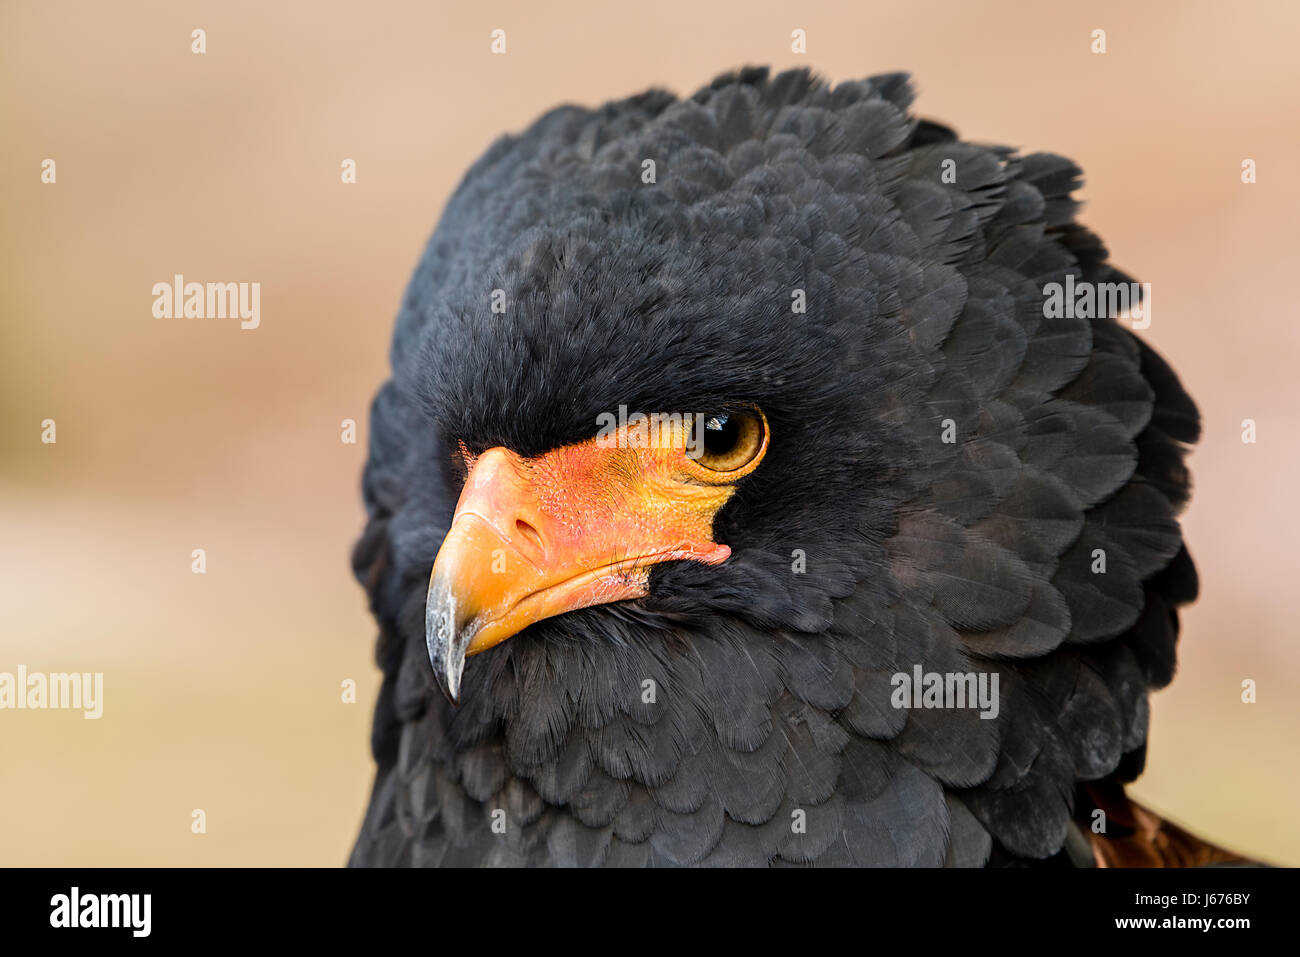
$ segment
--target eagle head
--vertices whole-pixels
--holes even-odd
[[[1142,767],[1149,690],[1170,680],[1179,604],[1195,595],[1195,575],[1174,516],[1188,495],[1183,446],[1196,438],[1197,413],[1168,367],[1107,308],[1051,308],[1053,285],[1125,284],[1097,238],[1074,221],[1079,170],[1061,157],[963,143],[949,128],[914,118],[907,78],[896,74],[831,86],[806,71],[728,73],[687,100],[657,90],[596,109],[560,108],[493,146],[471,169],[451,200],[405,294],[391,350],[392,376],[375,399],[364,489],[370,521],[353,559],[379,622],[382,687],[373,736],[380,778],[354,861],[411,863],[956,864],[1047,858],[1068,851],[1083,784],[1130,778]]]

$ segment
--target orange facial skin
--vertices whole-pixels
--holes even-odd
[[[714,472],[687,454],[686,427],[673,423],[655,431],[642,424],[630,424],[618,432],[527,459],[498,446],[473,457],[467,456],[468,474],[452,522],[434,563],[426,608],[426,636],[436,675],[448,696],[457,701],[464,658],[486,650],[542,619],[585,607],[647,596],[650,567],[660,562],[682,559],[717,565],[730,557],[730,547],[711,540],[714,517],[734,493],[734,482],[757,466],[761,452],[744,468],[724,473]]]

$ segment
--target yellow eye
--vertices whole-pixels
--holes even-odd
[[[766,419],[756,411],[737,411],[703,415],[702,442],[696,450],[696,461],[702,466],[717,473],[736,473],[752,471],[766,450],[768,436]],[[695,435],[700,435],[701,431],[697,420]]]

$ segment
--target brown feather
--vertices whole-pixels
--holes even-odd
[[[1112,779],[1084,786],[1096,807],[1104,811],[1106,816],[1106,833],[1088,832],[1097,867],[1200,867],[1218,864],[1250,865],[1258,863],[1203,840],[1127,797],[1122,785]]]

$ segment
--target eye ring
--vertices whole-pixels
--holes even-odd
[[[766,418],[758,408],[747,407],[698,416],[692,423],[694,436],[702,436],[702,441],[691,457],[697,466],[720,479],[732,480],[752,472],[764,456],[769,440],[769,430]]]

